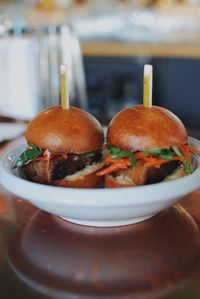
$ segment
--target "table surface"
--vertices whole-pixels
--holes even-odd
[[[18,299],[67,298],[115,298],[126,299],[133,298],[196,299],[200,297],[200,189],[182,199],[179,204],[166,210],[149,220],[135,225],[131,225],[118,228],[96,228],[84,227],[67,222],[49,214],[41,211],[26,201],[13,195],[0,187],[0,298]]]

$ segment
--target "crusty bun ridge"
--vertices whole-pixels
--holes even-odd
[[[94,151],[100,147],[101,147],[104,139],[102,127],[98,120],[90,114],[80,109],[74,107],[64,110],[59,106],[54,106],[44,110],[37,115],[32,120],[28,125],[27,129],[25,133],[25,137],[29,143],[41,148],[60,152],[75,153],[79,154],[86,152]]]
[[[155,106],[153,106],[150,108],[146,108],[141,105],[137,105],[124,109],[114,116],[110,123],[108,127],[107,136],[107,140],[110,145],[118,147],[122,149],[136,150],[140,151],[145,150],[156,148],[168,148],[172,146],[178,145],[182,145],[187,143],[187,133],[185,128],[183,124],[179,118],[167,109]]]

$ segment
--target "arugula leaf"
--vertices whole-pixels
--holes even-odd
[[[159,158],[163,159],[172,160],[175,155],[173,151],[169,149],[163,149],[161,153],[160,155],[159,153]]]
[[[87,158],[94,157],[96,153],[97,152],[89,152],[81,154],[81,156]]]
[[[118,151],[110,151],[112,158],[122,158],[131,156],[133,154],[128,150],[120,150]]]
[[[92,152],[88,153],[86,153],[83,155],[85,158],[89,158],[94,157],[96,153]]]
[[[93,157],[97,154],[101,154],[101,149],[100,148],[95,151],[93,152],[88,152],[80,154],[75,154],[84,158],[88,158]]]
[[[184,166],[187,174],[191,174],[193,172],[193,168],[192,164],[188,161],[187,161],[185,157],[182,153],[177,146],[173,146],[173,149],[177,156],[181,157],[183,158],[185,162],[184,161]]]
[[[143,150],[142,153],[147,154],[161,154],[163,150],[163,149],[158,148],[154,148],[154,149],[147,150]]]
[[[26,164],[28,163],[35,158],[39,156],[43,153],[43,151],[42,149],[31,144],[29,144],[29,149],[28,149],[21,154],[18,158],[13,168],[21,167]]]
[[[187,160],[184,164],[185,168],[187,174],[191,174],[193,172],[193,168],[191,163],[188,161]]]
[[[125,150],[115,147],[114,147],[109,144],[107,144],[106,147],[110,152],[111,157],[114,158],[118,159],[121,158],[130,157],[131,166],[135,166],[136,164],[136,160],[133,155],[133,153],[129,150]]]
[[[131,166],[134,167],[136,166],[136,160],[134,156],[132,154],[130,157]]]

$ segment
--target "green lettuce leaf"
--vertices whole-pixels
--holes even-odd
[[[30,161],[39,156],[43,153],[43,151],[42,149],[31,144],[29,144],[29,149],[25,150],[18,158],[13,168],[21,167],[26,164],[28,164]]]
[[[171,149],[165,149],[153,148],[155,149],[146,150],[142,151],[142,153],[147,154],[154,154],[159,155],[157,156],[161,159],[164,159],[171,160],[175,155],[174,151]]]
[[[130,157],[130,161],[132,166],[135,166],[136,164],[136,159],[134,157],[133,153],[129,150],[125,150],[115,147],[114,147],[109,144],[107,144],[106,147],[109,151],[112,158],[116,158],[117,159],[121,158]]]

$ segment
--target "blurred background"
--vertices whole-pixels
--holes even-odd
[[[154,79],[153,100],[155,105],[159,105],[170,109],[182,119],[191,135],[200,137],[200,0],[35,0],[0,1],[0,117],[7,117],[23,121],[27,121],[43,108],[53,104],[58,104],[60,95],[59,86],[59,63],[66,63],[70,66],[69,83],[71,104],[85,109],[92,113],[106,125],[114,114],[129,105],[142,103],[143,73],[143,66],[146,62],[154,65]]]

